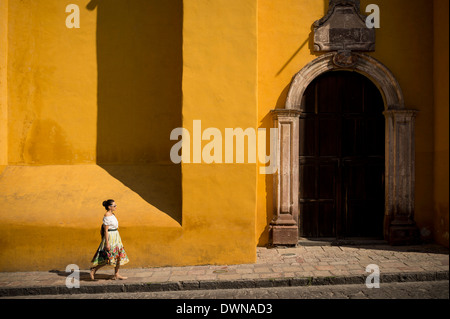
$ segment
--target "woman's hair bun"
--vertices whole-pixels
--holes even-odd
[[[114,202],[114,200],[111,199],[103,201],[103,203],[102,204],[104,208],[105,206],[105,209],[109,209],[107,208],[112,205]]]

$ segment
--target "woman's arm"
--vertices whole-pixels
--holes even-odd
[[[106,246],[105,246],[107,250],[110,250],[110,247],[108,239],[108,232],[109,226],[106,226],[105,224],[104,229],[104,234],[105,242]]]

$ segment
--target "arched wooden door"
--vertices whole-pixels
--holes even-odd
[[[383,225],[385,192],[384,180],[385,158],[385,132],[384,103],[380,91],[368,78],[356,72],[344,71],[331,71],[321,75],[310,84],[305,92],[301,108],[299,143],[300,156],[299,219],[300,236],[313,238],[326,237],[344,238],[349,237],[383,237]]]

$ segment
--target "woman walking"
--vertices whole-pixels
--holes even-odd
[[[114,213],[116,210],[117,206],[114,200],[108,200],[103,202],[106,212],[103,219],[103,223],[101,229],[102,240],[91,262],[92,265],[90,275],[91,279],[94,280],[96,271],[105,265],[115,266],[115,273],[113,279],[118,279],[123,280],[128,278],[120,275],[119,272],[120,266],[129,262],[129,260],[122,243],[120,235],[118,230],[119,226],[118,221]]]

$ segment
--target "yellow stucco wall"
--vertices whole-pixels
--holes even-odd
[[[96,13],[83,9],[87,1],[79,1],[82,12],[82,27],[78,29],[67,29],[65,22],[67,14],[65,10],[67,3],[63,1],[9,1],[9,12],[8,49],[8,92],[9,114],[8,126],[9,134],[8,160],[10,165],[21,164],[36,164],[40,165],[57,164],[95,163],[97,107],[96,27]]]
[[[256,128],[257,104],[256,0],[120,1],[73,0],[81,9],[80,29],[66,29],[66,3],[59,0],[10,1],[8,12],[2,2],[1,18],[9,13],[8,34],[8,165],[0,176],[0,271],[64,269],[67,264],[74,263],[86,269],[99,243],[99,229],[104,211],[100,203],[109,197],[117,200],[121,234],[131,261],[127,267],[205,264],[229,264],[255,261],[256,164],[172,164],[169,157],[171,148],[176,142],[169,139],[171,130],[182,126],[192,131],[193,120],[201,120],[204,128],[212,126],[222,130],[229,127]],[[3,27],[0,40],[5,42]]]
[[[436,241],[447,246],[449,245],[449,14],[449,1],[443,0],[434,0],[434,91],[435,95],[434,114],[434,134],[435,138],[434,151],[434,179],[435,237]]]
[[[193,120],[201,120],[202,128],[214,127],[220,130],[223,137],[225,128],[255,128],[257,115],[257,0],[184,0],[183,59],[183,127],[193,133]],[[243,164],[207,164],[203,162],[199,164],[182,164],[183,196],[183,227],[202,245],[212,246],[209,253],[215,255],[210,260],[251,262],[256,260],[255,232],[256,198],[256,164],[247,162]]]
[[[8,133],[7,114],[8,110],[7,99],[7,68],[8,46],[8,0],[2,0],[0,3],[0,175],[8,163],[8,159],[7,155],[8,151]]]

